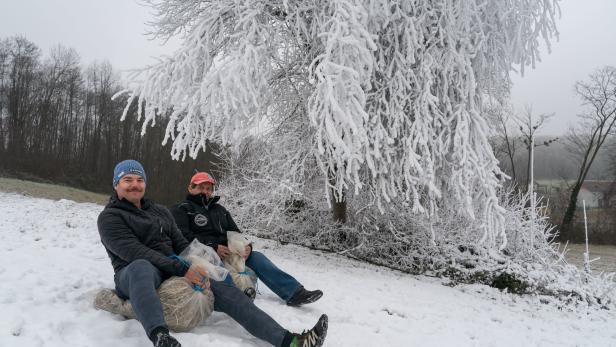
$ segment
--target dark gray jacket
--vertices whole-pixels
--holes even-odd
[[[119,200],[114,192],[105,208],[98,217],[98,228],[101,240],[107,251],[116,274],[123,268],[134,260],[143,259],[148,261],[155,266],[166,276],[183,276],[189,268],[180,262],[168,257],[175,254],[179,254],[188,246],[188,242],[177,227],[171,214],[166,207],[154,203],[147,199],[142,199],[141,210],[125,199]]]

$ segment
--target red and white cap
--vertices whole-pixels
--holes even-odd
[[[193,184],[197,185],[203,183],[210,183],[214,185],[216,184],[216,181],[212,176],[205,172],[198,172],[192,176],[190,183]]]

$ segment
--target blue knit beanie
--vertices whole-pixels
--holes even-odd
[[[147,180],[144,168],[138,161],[134,160],[124,160],[116,165],[114,170],[113,183],[113,187],[115,188],[119,181],[122,177],[128,174],[133,174],[141,176],[147,184]]]

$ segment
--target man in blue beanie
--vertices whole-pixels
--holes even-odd
[[[129,174],[134,174],[139,176],[143,179],[144,183],[147,183],[146,175],[142,165],[138,161],[128,159],[130,160],[125,160],[117,164],[114,169],[113,186],[115,188],[119,181],[124,175]]]
[[[164,280],[172,276],[186,277],[191,283],[204,287],[209,287],[214,295],[214,310],[226,313],[253,335],[270,343],[275,346],[300,346],[307,347],[322,346],[327,332],[328,320],[327,315],[321,315],[316,325],[311,329],[301,334],[292,333],[282,327],[267,314],[255,306],[253,302],[238,289],[225,283],[207,279],[207,272],[204,268],[194,265],[187,265],[171,257],[182,252],[189,244],[176,225],[172,216],[167,208],[144,198],[147,178],[142,165],[134,160],[126,160],[117,164],[114,170],[113,184],[114,192],[105,208],[98,217],[98,228],[101,240],[110,258],[115,274],[114,279],[117,294],[124,299],[130,299],[134,312],[155,347],[180,347],[180,343],[170,335],[164,319],[162,305],[156,290]]]

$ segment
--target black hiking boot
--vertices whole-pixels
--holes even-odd
[[[325,338],[327,334],[328,324],[328,315],[322,314],[315,326],[311,329],[300,334],[292,334],[293,336],[289,347],[319,347],[323,345]]]
[[[181,347],[181,344],[173,337],[169,334],[168,330],[164,329],[165,330],[161,329],[162,330],[156,331],[153,334],[152,341],[154,346],[157,347]]]
[[[300,287],[287,303],[288,306],[292,306],[297,307],[306,304],[312,303],[318,300],[322,297],[323,293],[321,290],[307,291],[304,287]]]

